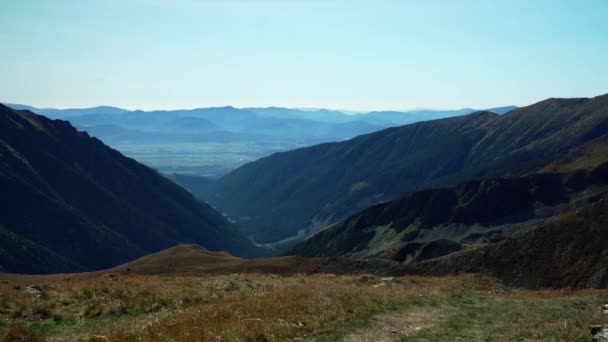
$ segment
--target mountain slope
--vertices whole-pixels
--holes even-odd
[[[98,140],[78,131],[65,121],[48,119],[27,111],[19,111],[0,105],[0,186],[3,190],[0,200],[0,223],[3,227],[0,244],[14,245],[11,239],[34,251],[31,255],[47,255],[51,266],[39,263],[36,258],[14,262],[13,253],[0,254],[0,264],[4,270],[12,272],[59,272],[105,268],[182,242],[197,242],[212,250],[230,250],[240,255],[252,254],[255,248],[237,232],[221,215],[163,176],[108,147]]]
[[[323,144],[283,153],[278,153],[240,167],[217,181],[208,198],[209,202],[232,217],[246,234],[253,236],[259,242],[272,242],[299,234],[303,237],[373,204],[403,196],[423,188],[452,185],[462,181],[494,175],[519,175],[534,171],[554,160],[570,149],[608,133],[608,95],[589,99],[549,99],[530,106],[516,109],[502,116],[488,112],[479,112],[463,116],[419,123],[393,128],[357,137],[344,142]]]
[[[604,163],[608,162],[608,135],[604,135],[591,140],[584,144],[570,150],[561,157],[553,161],[539,170],[540,173],[553,172],[570,172],[575,170],[588,169],[596,167]]]
[[[418,191],[407,197],[368,208],[315,235],[292,250],[293,254],[309,257],[336,256],[366,257],[380,255],[401,261],[417,261],[454,252],[460,248],[460,244],[486,243],[506,238],[516,232],[527,229],[564,212],[582,207],[602,195],[608,193],[608,163],[591,170],[583,170],[566,174],[537,174],[516,178],[495,178],[466,182],[455,187]],[[436,251],[425,256],[423,249]]]
[[[608,286],[608,197],[604,197],[592,205],[563,216],[529,231],[516,235],[509,239],[477,249],[456,253],[436,259],[426,261],[417,265],[420,273],[427,274],[450,274],[462,272],[478,272],[500,278],[508,285],[530,288],[557,287],[588,287],[599,288]]]

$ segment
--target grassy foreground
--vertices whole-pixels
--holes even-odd
[[[373,276],[347,276],[317,275],[284,277],[269,275],[243,275],[194,277],[125,275],[107,274],[103,276],[42,278],[36,283],[44,290],[40,298],[28,293],[24,289],[33,279],[14,278],[0,282],[0,335],[4,340],[163,341],[361,341],[378,340],[427,341],[450,340],[475,341],[518,341],[527,340],[566,341],[589,341],[589,324],[608,323],[608,315],[601,314],[600,305],[608,301],[608,290],[523,291],[505,288],[493,279],[472,275],[435,278],[431,277],[401,277],[388,282]]]

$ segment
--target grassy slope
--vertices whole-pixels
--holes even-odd
[[[278,240],[295,234],[300,229],[310,228],[315,221],[321,225],[334,222],[372,204],[407,194],[421,188],[451,184],[492,174],[520,174],[534,171],[558,157],[573,147],[594,139],[608,132],[608,95],[591,99],[550,99],[531,106],[517,109],[503,116],[486,113],[475,113],[467,116],[419,123],[389,129],[355,138],[341,143],[323,144],[284,153],[279,153],[246,165],[221,178],[216,184],[209,201],[238,220],[241,227],[256,238],[258,242]]]
[[[523,291],[505,288],[492,279],[470,275],[453,277],[402,277],[398,283],[386,284],[373,276],[331,276],[327,275],[280,277],[256,275],[197,277],[117,276],[113,275],[86,279],[60,278],[39,283],[45,294],[39,299],[24,292],[24,282],[6,281],[0,284],[0,334],[12,337],[64,340],[88,339],[94,337],[108,341],[141,340],[155,340],[162,336],[166,340],[283,341],[299,338],[306,340],[335,341],[350,337],[365,336],[371,332],[378,337],[376,326],[392,316],[401,317],[397,330],[388,336],[411,341],[463,340],[552,340],[587,341],[589,324],[606,323],[607,318],[599,308],[608,294],[605,290],[563,291]],[[425,321],[407,319],[423,312]]]
[[[0,106],[0,182],[4,196],[0,196],[0,224],[16,236],[48,250],[61,257],[56,259],[53,268],[48,268],[43,264],[29,261],[30,267],[21,268],[14,258],[3,258],[0,263],[4,269],[13,272],[51,272],[106,268],[182,242],[195,242],[214,250],[230,250],[237,254],[247,255],[255,251],[254,246],[241,236],[220,214],[153,170],[123,156],[97,140],[77,131],[66,121],[50,120],[32,113]],[[62,257],[72,262],[60,267]]]
[[[608,136],[602,136],[592,140],[581,146],[570,151],[562,158],[542,168],[539,172],[543,173],[554,172],[571,172],[577,170],[594,168],[604,163],[608,162]]]

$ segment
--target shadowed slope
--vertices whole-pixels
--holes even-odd
[[[213,250],[229,250],[241,255],[253,253],[256,249],[246,240],[218,213],[210,207],[198,201],[190,194],[153,170],[123,155],[84,133],[78,131],[65,121],[48,119],[27,111],[17,111],[0,105],[0,187],[3,191],[0,197],[0,223],[8,233],[2,234],[1,245],[9,238],[23,241],[33,249],[49,256],[49,263],[40,263],[35,259],[25,259],[17,263],[7,250],[0,254],[0,264],[5,271],[31,273],[60,272],[106,268],[181,242],[197,242]]]
[[[455,253],[444,257],[423,262],[418,265],[420,271],[425,274],[452,274],[462,272],[478,272],[500,278],[508,285],[530,288],[553,287],[608,287],[608,196],[599,201],[585,208],[560,217],[537,228],[517,235],[504,241],[474,250]]]

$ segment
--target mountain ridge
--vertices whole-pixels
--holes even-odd
[[[462,181],[494,175],[520,175],[533,172],[572,148],[608,132],[608,95],[590,99],[549,99],[527,107],[518,108],[503,115],[484,112],[390,128],[360,136],[343,142],[318,145],[275,154],[245,165],[220,178],[207,197],[208,201],[234,219],[241,230],[259,242],[272,242],[296,235],[307,236],[365,207],[425,188],[452,185]],[[236,194],[228,199],[227,194]]]
[[[18,111],[0,104],[0,184],[5,193],[0,198],[0,225],[6,231],[0,245],[8,246],[16,239],[34,248],[33,258],[42,253],[47,256],[58,255],[50,269],[39,263],[22,261],[18,263],[9,255],[0,254],[0,264],[6,271],[39,272],[60,272],[97,269],[115,265],[153,251],[186,241],[199,242],[211,249],[229,249],[238,254],[256,253],[257,249],[237,232],[227,220],[209,206],[195,199],[192,195],[155,171],[108,147],[99,140],[77,130],[66,121],[49,119],[28,111]]]

